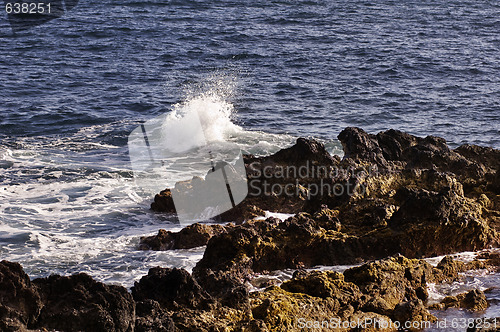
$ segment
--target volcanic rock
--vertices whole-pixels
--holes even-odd
[[[55,275],[46,278],[36,279],[33,282],[38,288],[44,305],[37,320],[36,327],[66,331],[118,331],[129,332],[134,330],[135,322],[135,304],[130,293],[124,288],[120,286],[106,285],[96,281],[86,274],[82,273],[67,277]]]
[[[135,301],[155,300],[164,308],[170,310],[175,310],[179,308],[204,309],[209,309],[213,300],[199,285],[187,271],[183,269],[173,268],[166,268],[157,267],[149,269],[148,275],[142,277],[139,282],[136,282],[132,288],[132,294]]]
[[[441,309],[439,310],[450,308],[462,308],[466,309],[470,311],[480,311],[484,310],[488,307],[488,303],[485,295],[482,291],[478,290],[471,290],[471,291],[464,293],[459,294],[455,296],[448,296],[443,299],[440,303],[431,306],[432,309]]]
[[[188,249],[205,245],[212,236],[217,235],[225,231],[224,226],[220,225],[208,225],[197,223],[195,223],[187,226],[178,232],[173,232],[160,229],[157,235],[146,237],[141,237],[140,241],[139,248],[143,250],[157,250]]]
[[[136,319],[135,332],[146,332],[155,331],[162,332],[172,332],[176,331],[175,325],[171,317],[165,310],[161,308],[160,304],[156,301],[152,300],[145,300],[136,303]]]
[[[29,278],[22,268],[20,264],[6,261],[0,261],[0,331],[17,331],[25,329],[28,326],[33,326],[38,318],[42,305],[40,297],[37,290],[32,284]]]

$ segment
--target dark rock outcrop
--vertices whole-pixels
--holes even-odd
[[[80,273],[69,277],[54,275],[47,278],[35,279],[33,282],[39,290],[44,305],[37,320],[37,327],[65,331],[103,331],[117,331],[129,332],[134,330],[135,322],[135,303],[130,293],[124,288],[120,286],[106,285],[96,281],[84,273]]]
[[[143,250],[160,250],[183,249],[193,248],[205,245],[212,236],[225,232],[224,226],[220,225],[208,225],[197,223],[189,225],[178,232],[173,232],[160,229],[157,235],[146,237],[141,237],[140,241],[139,248]]]
[[[164,212],[174,214],[176,213],[175,206],[172,197],[171,190],[167,188],[154,196],[154,201],[151,205],[151,209],[155,211],[162,212]]]
[[[212,302],[211,298],[199,285],[186,270],[175,268],[165,268],[157,267],[149,270],[148,275],[142,277],[140,281],[135,283],[132,289],[132,295],[136,301],[155,300],[164,308],[171,310],[175,310],[182,307],[194,309],[209,309]]]
[[[209,241],[203,258],[194,269],[195,273],[204,269],[230,271],[239,279],[254,271],[260,272],[288,268],[298,268],[319,265],[332,265],[357,263],[361,259],[378,259],[399,253],[412,257],[433,256],[458,251],[472,250],[486,246],[492,239],[494,234],[484,223],[471,220],[467,223],[444,221],[437,223],[430,221],[426,224],[408,221],[406,225],[394,227],[386,226],[376,229],[366,229],[350,222],[336,221],[333,216],[331,220],[320,217],[321,213],[313,214],[301,213],[280,223],[272,220],[250,222],[237,226],[225,233],[214,237]],[[332,216],[339,213],[329,210]]]
[[[129,332],[134,331],[135,321],[135,304],[130,293],[124,287],[108,285],[95,281],[89,276],[83,273],[67,277],[55,275],[31,281],[19,264],[3,261],[0,264],[0,331],[24,331],[28,329],[57,330],[68,332],[77,331]]]
[[[275,165],[286,162],[297,167],[312,162],[326,166],[347,167],[348,171],[333,174],[327,179],[345,189],[351,181],[358,189],[345,196],[326,193],[311,195],[305,189],[305,196],[282,199],[292,202],[290,206],[310,212],[301,212],[283,222],[277,222],[269,219],[264,222],[252,221],[229,230],[225,233],[213,237],[208,243],[204,257],[195,268],[195,272],[207,268],[216,271],[229,271],[240,279],[250,272],[321,265],[351,264],[363,260],[378,259],[398,253],[408,257],[426,257],[498,246],[500,240],[496,227],[499,215],[495,201],[496,196],[487,190],[491,175],[497,171],[496,150],[487,150],[488,157],[480,157],[480,148],[463,147],[456,152],[448,148],[444,140],[436,137],[421,138],[393,130],[371,135],[358,128],[347,128],[339,136],[346,154],[342,161],[327,157],[324,150],[319,143],[302,140],[292,147],[269,157],[247,157],[246,162],[251,163],[258,159],[260,165]],[[301,186],[317,184],[318,178],[300,178]],[[275,204],[280,198],[265,196],[264,208],[271,209],[267,204]],[[290,179],[276,176],[273,183],[284,185]],[[359,169],[371,170],[373,166],[380,171],[375,173],[363,172],[352,176]],[[277,176],[279,168],[268,168]],[[297,154],[298,150],[303,151],[304,158]],[[470,186],[474,183],[478,185],[473,191]],[[252,167],[248,168],[258,173],[263,173]]]
[[[303,209],[305,202],[304,195],[308,194],[301,188],[297,188],[295,175],[282,171],[288,166],[299,167],[311,167],[312,165],[333,166],[337,165],[340,161],[338,157],[332,157],[326,150],[324,145],[312,139],[299,138],[294,146],[279,151],[274,155],[263,157],[257,157],[250,155],[244,156],[244,161],[247,172],[249,196],[234,208],[223,213],[214,219],[220,221],[229,221],[239,223],[255,217],[264,215],[263,210],[268,210],[286,213],[296,213]],[[169,188],[156,195],[151,207],[155,211],[162,212],[175,213],[175,208]],[[276,195],[271,193],[269,187],[291,184],[294,192],[304,194],[294,195]],[[320,182],[319,178],[312,179],[305,176],[302,182]],[[277,172],[281,172],[279,176],[275,176]]]
[[[218,303],[224,306],[245,311],[249,310],[249,292],[247,287],[243,284],[243,280],[227,272],[218,270],[214,271],[210,269],[197,270],[194,276],[203,289],[216,299]]]
[[[428,136],[424,138],[417,137],[397,130],[389,130],[375,135],[369,134],[359,128],[352,127],[348,127],[341,132],[338,137],[342,144],[344,149],[345,157],[360,161],[371,162],[376,164],[383,169],[398,169],[394,166],[402,166],[407,168],[434,169],[441,171],[449,171],[461,176],[474,177],[478,177],[484,175],[485,171],[482,164],[478,164],[479,158],[475,158],[475,160],[469,160],[461,154],[450,149],[443,138],[432,136]]]
[[[395,308],[392,314],[393,319],[401,323],[403,327],[406,322],[410,322],[409,327],[414,322],[435,322],[438,320],[432,315],[431,315],[424,305],[421,299],[415,300],[399,303]],[[420,331],[420,328],[410,328],[409,331]]]
[[[25,273],[20,264],[6,261],[0,261],[0,331],[17,331],[25,329],[28,325],[30,327],[34,326],[42,308],[42,303],[37,290],[32,284],[29,277]]]
[[[292,279],[283,283],[280,287],[272,286],[263,291],[248,293],[241,279],[227,271],[205,269],[197,271],[195,278],[183,269],[153,268],[132,288],[133,297],[122,287],[105,285],[82,273],[68,277],[54,276],[36,280],[31,283],[18,264],[0,262],[0,286],[10,285],[9,294],[14,293],[17,297],[2,295],[2,308],[22,308],[17,317],[17,325],[12,324],[12,317],[1,316],[2,331],[23,331],[28,328],[45,330],[82,331],[273,331],[281,330],[300,331],[306,321],[317,322],[327,321],[331,324],[346,322],[372,322],[370,326],[363,325],[364,331],[396,331],[394,322],[436,321],[424,305],[428,295],[425,290],[428,282],[440,283],[457,280],[459,273],[469,268],[484,268],[485,260],[462,264],[446,256],[435,268],[423,260],[394,256],[349,269],[344,272],[296,270]],[[485,298],[481,292],[473,291],[458,297],[463,305],[475,311],[484,308]],[[33,312],[31,327],[25,318],[29,312]],[[25,304],[36,299],[33,310]],[[355,331],[355,327],[337,329],[341,331]]]
[[[428,298],[427,283],[451,282],[460,279],[460,273],[471,268],[491,268],[498,259],[492,252],[470,263],[462,263],[446,257],[435,267],[417,258],[497,247],[500,243],[500,151],[469,145],[450,150],[443,138],[431,136],[422,138],[393,129],[373,135],[358,128],[345,128],[338,137],[344,148],[344,159],[330,155],[322,144],[314,140],[300,138],[293,146],[266,157],[243,156],[249,182],[249,195],[238,206],[213,219],[238,223],[224,228],[195,224],[177,233],[161,230],[157,236],[142,239],[143,249],[163,250],[208,245],[203,258],[194,268],[192,276],[184,270],[154,268],[134,286],[133,295],[141,306],[136,325],[138,329],[155,328],[169,330],[172,322],[180,330],[297,330],[297,316],[314,321],[323,321],[335,317],[345,321],[367,318],[403,323],[409,321],[435,321],[424,304]],[[249,295],[244,283],[254,273],[288,268],[299,269],[320,265],[357,264],[370,260],[376,260],[343,272],[297,272],[292,280]],[[459,306],[477,310],[485,307],[484,294],[472,292],[450,299],[440,307]],[[151,209],[175,214],[171,192],[167,189],[156,196]],[[296,214],[284,221],[273,218],[258,221],[253,219],[264,214],[264,210]],[[178,185],[190,189],[190,181]],[[300,167],[308,172],[298,174]]]
[[[163,332],[172,332],[176,331],[175,325],[172,319],[168,313],[163,309],[157,301],[151,300],[144,300],[136,303],[136,319],[135,332],[150,332],[154,331]]]
[[[488,307],[488,303],[485,295],[482,291],[478,290],[471,290],[471,291],[464,293],[459,294],[455,296],[447,296],[439,303],[432,305],[431,308],[440,310],[450,308],[461,308],[466,309],[470,311],[480,311],[484,310]]]

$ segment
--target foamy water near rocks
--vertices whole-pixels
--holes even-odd
[[[467,263],[444,257],[436,267],[419,258],[497,247],[500,210],[499,151],[470,145],[451,150],[442,139],[435,137],[420,138],[393,130],[371,135],[358,128],[347,128],[338,136],[344,147],[344,159],[329,155],[322,144],[312,139],[299,139],[295,145],[267,157],[245,156],[250,194],[240,205],[214,220],[236,222],[228,225],[193,224],[178,232],[159,231],[157,235],[142,239],[139,249],[170,250],[206,245],[205,253],[191,274],[181,269],[161,267],[154,268],[133,286],[131,295],[124,287],[104,285],[83,274],[67,277],[55,276],[31,281],[18,264],[6,262],[0,264],[0,291],[3,299],[0,305],[0,325],[3,330],[52,329],[67,331],[166,331],[185,330],[208,331],[297,331],[308,326],[315,330],[326,330],[323,322],[328,322],[328,330],[349,331],[358,329],[354,322],[372,322],[362,327],[364,331],[394,331],[404,323],[417,321],[436,322],[429,309],[428,283],[439,284],[460,280],[462,272],[473,269],[498,270],[498,253],[493,251]],[[262,273],[286,268],[296,270],[291,280],[251,293],[245,284],[257,271]],[[476,290],[447,299],[431,308],[464,307],[479,311],[489,305],[481,291]],[[169,192],[165,190],[156,197],[152,209],[169,213],[176,213]],[[329,271],[305,271],[309,267],[338,264],[359,264],[343,273]],[[284,221],[273,217],[262,220],[264,210],[295,214]],[[292,195],[264,194],[269,186],[284,193],[289,188]],[[296,175],[289,167],[317,172]],[[315,190],[321,186],[337,189],[333,192]]]

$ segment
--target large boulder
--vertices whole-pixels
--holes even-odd
[[[433,271],[432,266],[424,261],[413,259],[408,259],[402,256],[397,256],[373,262],[349,269],[344,272],[344,277],[346,281],[351,282],[360,287],[361,292],[369,296],[369,300],[363,304],[363,311],[370,311],[389,316],[398,304],[410,301],[423,300],[427,300],[426,287],[427,280],[431,279]]]
[[[480,290],[471,290],[471,291],[464,293],[459,294],[455,296],[448,296],[444,298],[441,302],[432,306],[433,309],[441,309],[439,310],[450,308],[461,308],[466,309],[470,311],[482,311],[488,308],[488,303],[485,294]]]
[[[37,290],[31,282],[27,274],[25,273],[20,264],[6,261],[0,261],[0,331],[18,331],[23,330],[34,325],[40,313],[42,306],[41,300]]]
[[[45,278],[35,279],[33,282],[39,290],[44,305],[37,320],[37,327],[66,331],[103,331],[130,332],[134,330],[135,322],[135,304],[130,293],[124,287],[104,284],[96,281],[86,274],[82,273],[66,277],[55,275]]]
[[[250,155],[245,155],[244,160],[248,181],[248,196],[234,208],[214,218],[219,221],[228,221],[240,223],[248,219],[264,215],[263,210],[267,210],[288,213],[295,213],[301,211],[305,204],[303,184],[313,182],[320,182],[319,178],[306,175],[300,179],[298,186],[296,182],[295,172],[287,173],[284,167],[293,167],[297,170],[301,167],[307,168],[320,166],[327,167],[337,165],[340,161],[338,157],[332,157],[326,150],[323,144],[313,139],[299,138],[295,145],[279,151],[275,154],[263,157],[257,157]],[[167,189],[156,195],[151,207],[155,211],[161,212],[176,213],[170,189]],[[277,195],[269,188],[280,188],[275,190],[283,193],[285,184],[289,184],[294,188],[289,190],[293,195]],[[189,189],[189,180],[182,185]],[[191,181],[200,181],[196,177]]]
[[[415,136],[396,130],[389,130],[375,135],[367,133],[360,128],[352,127],[347,127],[337,136],[343,145],[345,158],[350,158],[359,161],[372,162],[385,169],[398,169],[394,166],[402,165],[408,168],[436,169],[442,171],[450,171],[458,175],[478,177],[484,175],[485,171],[483,166],[474,161],[479,161],[479,159],[469,160],[461,154],[450,149],[443,138],[432,136],[428,136],[424,138]]]
[[[133,298],[137,301],[153,300],[158,302],[164,308],[170,310],[175,310],[180,308],[203,309],[209,309],[213,301],[209,294],[205,292],[191,275],[185,269],[156,267],[150,269],[147,275],[142,277],[139,282],[135,282],[132,291]]]
[[[207,244],[208,240],[213,236],[225,232],[224,226],[220,225],[209,225],[196,223],[189,225],[178,232],[171,232],[161,228],[156,236],[141,237],[139,247],[139,249],[146,250],[157,250],[188,249],[202,246]]]
[[[333,265],[358,263],[362,260],[378,259],[399,253],[412,257],[433,256],[483,248],[494,242],[496,234],[478,214],[480,210],[472,202],[448,193],[438,194],[432,211],[440,211],[444,214],[433,220],[433,214],[423,207],[432,207],[427,199],[422,198],[421,210],[412,214],[414,202],[410,201],[387,219],[387,225],[376,226],[359,224],[359,219],[349,217],[341,211],[322,209],[314,214],[300,213],[282,222],[270,218],[264,221],[252,221],[235,227],[225,233],[211,238],[207,245],[204,256],[194,269],[195,274],[205,269],[228,271],[238,278],[242,278],[253,272],[271,271],[279,269],[309,267],[319,265]],[[445,198],[441,201],[438,195],[450,196],[460,203],[455,204]],[[363,212],[369,216],[374,210],[370,208]]]
[[[206,269],[201,269],[196,271],[193,275],[202,288],[220,304],[223,306],[245,311],[249,311],[249,293],[248,288],[244,284],[242,279],[232,273],[232,271],[224,271],[218,270],[214,271],[208,268]]]

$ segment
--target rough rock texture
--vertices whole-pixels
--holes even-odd
[[[395,307],[392,316],[395,320],[400,322],[403,327],[405,322],[411,323],[414,322],[436,322],[437,320],[434,316],[430,314],[420,299],[418,299],[400,303]],[[419,331],[422,329],[416,328],[410,328],[409,331]]]
[[[207,292],[222,305],[247,312],[249,309],[249,292],[247,288],[243,283],[242,279],[238,278],[230,273],[223,271],[214,271],[210,269],[205,269],[198,271],[194,276],[198,282],[203,288]]]
[[[136,303],[136,319],[135,332],[149,332],[153,331],[164,332],[171,332],[176,331],[175,325],[169,314],[163,309],[157,301],[151,300],[144,300]]]
[[[470,311],[480,311],[484,310],[488,307],[488,303],[485,295],[482,291],[478,290],[471,290],[471,291],[453,296],[447,296],[439,303],[431,306],[431,309],[436,309],[440,310],[450,308],[462,308],[466,309]]]
[[[284,283],[279,287],[270,287],[264,291],[250,294],[253,317],[264,321],[270,330],[282,328],[296,330],[298,326],[298,317],[305,317],[309,320],[328,321],[328,316],[337,318],[341,321],[353,321],[357,317],[362,317],[376,319],[388,322],[424,321],[435,322],[436,318],[430,314],[423,304],[427,297],[426,290],[426,280],[444,280],[441,270],[433,267],[424,261],[414,259],[410,260],[402,256],[397,256],[346,270],[344,274],[336,272],[302,271],[297,271],[292,279]]]
[[[135,321],[135,304],[130,293],[124,287],[108,285],[95,281],[89,276],[83,273],[67,277],[63,277],[55,275],[31,281],[19,264],[3,261],[0,264],[0,331],[26,331],[27,329],[56,330],[68,332],[75,331],[86,331],[129,332],[134,331]]]
[[[160,250],[183,249],[187,249],[206,245],[208,241],[212,236],[224,233],[225,229],[222,225],[208,225],[197,223],[195,223],[184,228],[178,232],[173,232],[160,229],[157,235],[146,237],[141,237],[139,247],[139,249],[146,250]]]
[[[0,331],[16,331],[25,329],[28,326],[33,326],[40,312],[42,305],[40,297],[37,290],[33,286],[29,278],[23,270],[20,264],[9,262],[4,260],[0,262]]]
[[[2,331],[23,331],[27,328],[67,331],[232,331],[303,331],[307,324],[313,331],[396,331],[396,322],[403,323],[409,321],[436,321],[423,304],[427,298],[426,283],[457,280],[460,272],[468,268],[485,267],[486,260],[462,264],[446,256],[435,268],[423,260],[405,258],[399,255],[348,269],[345,273],[297,270],[292,279],[279,286],[272,286],[263,291],[248,293],[242,280],[227,271],[202,270],[193,276],[183,269],[153,268],[132,289],[133,297],[121,287],[104,285],[83,274],[66,277],[54,276],[36,280],[31,284],[19,265],[5,262],[1,262],[2,272],[0,282],[13,282],[9,290],[18,295],[1,301],[3,307],[14,308],[16,304],[26,303],[38,292],[32,326],[21,320],[9,329],[3,328],[13,321],[1,316]],[[463,302],[471,308],[478,308],[484,304],[484,294],[476,291],[463,296]],[[346,322],[352,326],[342,328],[341,322]],[[364,325],[356,326],[360,322]]]
[[[154,201],[151,205],[151,209],[155,211],[162,212],[172,213],[172,214],[176,213],[175,206],[173,202],[173,201],[170,189],[167,188],[159,193],[160,194],[155,195],[154,200]]]
[[[153,300],[157,301],[161,306],[170,310],[175,310],[180,307],[184,307],[194,309],[208,309],[212,301],[211,297],[205,292],[186,270],[174,268],[165,268],[157,267],[149,270],[148,275],[142,277],[140,281],[135,283],[132,289],[132,295],[136,301]]]
[[[35,279],[33,282],[39,290],[44,305],[37,320],[37,327],[67,331],[124,331],[128,332],[134,330],[135,322],[135,304],[130,293],[124,288],[120,286],[106,285],[96,281],[84,273],[80,273],[69,277],[54,275],[47,278]]]
[[[498,249],[489,250],[481,253],[476,257],[476,259],[483,260],[488,265],[493,266],[500,267],[500,248],[496,248]]]
[[[295,184],[296,180],[294,176],[285,172],[279,177],[266,177],[267,171],[276,172],[290,165],[298,168],[316,165],[336,166],[340,161],[338,157],[332,157],[326,150],[323,144],[311,139],[299,138],[294,146],[279,151],[274,155],[263,157],[257,157],[250,155],[243,156],[247,172],[249,194],[246,199],[234,208],[222,214],[215,219],[221,221],[228,221],[240,223],[245,220],[264,215],[263,210],[277,211],[285,213],[295,213],[301,211],[306,203],[303,195],[294,196],[282,195],[265,195],[265,186],[281,185],[290,183],[294,187],[293,191],[297,191]],[[162,212],[175,213],[175,209],[170,190],[166,189],[156,196],[151,206],[154,211]],[[304,178],[301,184],[319,182],[319,178]],[[298,192],[306,193],[301,186]]]
[[[302,213],[278,225],[263,226],[255,223],[217,235],[218,240],[210,242],[201,265],[215,270],[214,265],[230,263],[240,264],[242,269],[267,270],[288,267],[293,268],[318,264],[346,264],[368,259],[377,259],[398,253],[411,257],[433,256],[468,250],[475,250],[498,245],[499,238],[495,228],[500,226],[500,198],[494,187],[499,173],[498,150],[467,145],[451,151],[443,139],[431,136],[422,139],[393,129],[373,136],[358,128],[347,128],[338,135],[344,147],[345,156],[343,160],[330,156],[321,143],[307,139],[298,139],[295,145],[267,157],[244,156],[248,179],[252,184],[249,196],[234,209],[226,212],[219,218],[237,221],[254,217],[261,210],[296,213],[305,210],[309,215]],[[264,189],[261,180],[270,185],[292,186],[295,195],[262,194],[253,195],[251,190]],[[306,176],[286,171],[286,166],[304,167]],[[317,192],[311,185],[335,188],[340,191]],[[160,234],[168,239],[162,248],[173,247],[172,234]],[[232,242],[228,251],[214,247]],[[322,218],[330,218],[329,223],[322,222]],[[320,218],[321,211],[330,211]],[[167,190],[161,194],[169,196]],[[326,172],[318,172],[318,167]]]
[[[377,259],[398,253],[402,253],[410,257],[432,256],[449,253],[457,250],[461,251],[470,250],[487,245],[495,233],[484,224],[471,222],[466,226],[454,225],[450,222],[437,224],[430,221],[426,224],[410,224],[406,227],[398,226],[386,226],[373,230],[345,222],[335,216],[343,213],[335,210],[323,209],[312,215],[303,212],[283,222],[271,218],[264,221],[252,221],[236,227],[223,234],[214,237],[209,241],[203,258],[194,269],[195,274],[204,269],[230,271],[240,279],[254,271],[258,272],[289,268],[298,268],[319,265],[327,265],[350,264],[358,262],[362,259]]]
[[[314,195],[306,190],[304,195],[281,198],[292,203],[293,208],[306,210],[283,222],[272,220],[246,222],[210,239],[204,257],[196,267],[195,272],[205,269],[229,271],[240,279],[250,272],[321,265],[352,264],[363,260],[378,259],[399,253],[407,257],[429,257],[463,251],[471,251],[498,245],[500,237],[495,229],[500,213],[497,195],[488,189],[498,170],[497,150],[466,147],[454,151],[448,148],[442,139],[435,137],[421,138],[393,130],[373,135],[368,134],[358,128],[348,128],[339,135],[346,154],[342,162],[327,156],[321,144],[315,141],[301,140],[293,147],[264,158],[247,157],[247,163],[258,161],[261,168],[249,167],[255,173],[264,173],[264,165],[279,165],[285,161],[296,166],[311,164],[342,168],[348,172],[331,173],[328,179],[300,178],[303,187],[326,179],[345,188],[352,184],[357,188],[348,195],[318,193]],[[270,170],[276,176],[269,181],[284,185],[290,179],[278,176],[279,167]],[[262,203],[262,208],[271,209],[267,204],[277,204],[276,208],[280,209],[279,198],[272,196]],[[252,197],[252,205],[258,197]],[[380,170],[371,174],[372,169]]]
[[[500,241],[500,151],[467,144],[453,150],[448,147],[444,139],[432,136],[421,138],[394,129],[372,135],[359,128],[345,128],[338,137],[344,148],[344,159],[330,155],[321,143],[310,139],[298,139],[295,145],[267,157],[243,156],[249,182],[249,194],[243,202],[215,219],[220,221],[247,222],[229,227],[210,238],[203,258],[193,270],[193,277],[219,308],[230,310],[240,321],[235,326],[265,326],[270,330],[297,330],[297,317],[302,314],[313,320],[331,316],[349,319],[356,317],[378,317],[393,321],[434,320],[425,307],[428,296],[426,286],[428,282],[451,282],[460,278],[460,272],[474,268],[498,269],[498,254],[490,252],[470,263],[458,262],[447,256],[435,268],[421,260],[402,257],[417,258],[497,247]],[[241,285],[254,273],[288,268],[299,269],[318,265],[356,264],[370,260],[374,261],[346,271],[342,274],[330,272],[297,272],[293,279],[278,287],[272,286],[263,292],[248,294]],[[153,210],[173,212],[171,199],[167,190],[156,196]],[[485,305],[481,294],[471,293],[456,301],[475,310]],[[269,218],[263,221],[249,220],[263,214],[263,210],[296,214],[285,221]],[[171,234],[162,234],[170,239],[166,247],[173,248]],[[178,314],[173,318],[176,324],[183,321]],[[278,190],[266,193],[266,185]],[[211,321],[206,316],[199,321]],[[284,194],[286,187],[291,194]]]

